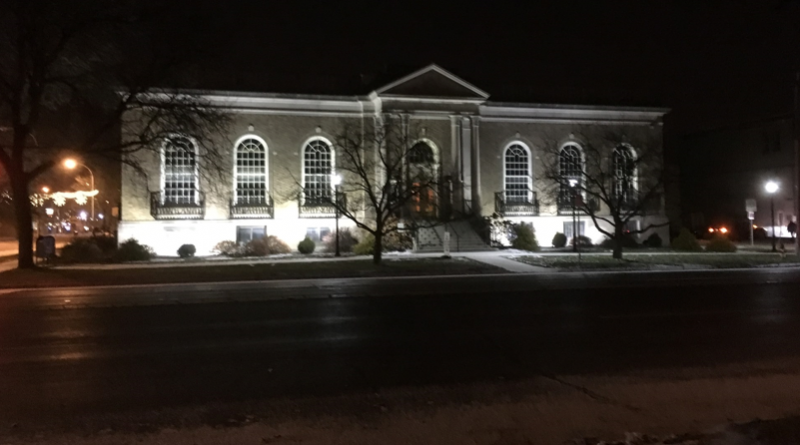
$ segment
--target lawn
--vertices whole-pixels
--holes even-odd
[[[466,275],[504,272],[498,268],[464,258],[443,259],[433,258],[415,259],[385,259],[381,265],[375,267],[369,259],[362,260],[244,264],[229,265],[221,264],[185,266],[112,269],[58,269],[12,270],[0,274],[0,288],[37,287],[54,287],[98,285],[147,284],[269,280],[292,279],[435,275]]]
[[[632,253],[624,254],[624,259],[620,261],[613,259],[609,253],[582,255],[580,263],[576,254],[562,255],[523,256],[514,258],[518,261],[537,266],[561,269],[587,269],[592,270],[615,269],[644,270],[670,268],[690,268],[701,266],[716,268],[742,268],[765,267],[786,264],[800,264],[800,259],[791,255],[782,258],[779,254],[753,253],[669,253],[652,254]]]

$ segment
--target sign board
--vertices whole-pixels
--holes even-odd
[[[449,231],[445,231],[443,235],[443,252],[444,256],[450,256],[450,235]]]
[[[115,217],[119,217],[119,207],[113,207],[112,210],[112,216]]]
[[[754,199],[746,199],[746,211],[749,212],[755,212],[757,211],[757,207],[756,200]]]
[[[36,245],[36,256],[39,258],[51,258],[55,256],[56,248],[56,244],[54,236],[41,236],[37,238]]]
[[[754,213],[753,211],[749,211],[748,214],[748,219],[751,221],[755,220],[754,219]]]

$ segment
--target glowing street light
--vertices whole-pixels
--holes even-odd
[[[42,192],[46,194],[50,192],[50,189],[46,186],[45,186],[41,188]]]
[[[779,186],[777,182],[770,180],[765,185],[765,189],[770,196],[771,202],[771,208],[772,230],[772,252],[777,252],[776,244],[775,223],[774,198],[775,193],[779,190]]]
[[[84,164],[80,164],[74,159],[68,158],[63,161],[63,166],[68,169],[71,170],[75,169],[79,165],[85,168],[90,173],[91,181],[90,187],[93,192],[95,189],[95,185],[94,176],[92,171],[89,167]],[[93,222],[95,219],[95,198],[96,197],[92,196],[91,207],[91,217]]]

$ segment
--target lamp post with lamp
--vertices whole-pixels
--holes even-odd
[[[91,169],[87,166],[85,164],[79,163],[75,160],[70,158],[63,161],[64,167],[70,170],[74,169],[78,166],[84,167],[90,174],[91,182],[90,186],[92,191],[96,190],[95,189],[95,182],[93,173]],[[91,198],[91,218],[93,222],[95,219],[95,198],[93,195]]]
[[[776,244],[775,225],[774,197],[775,193],[779,190],[779,186],[777,182],[770,180],[765,184],[765,188],[766,192],[770,195],[771,204],[772,238],[772,252],[777,252]]]
[[[574,179],[569,179],[569,184],[571,192],[572,210],[572,229],[573,240],[572,238],[573,246],[573,252],[578,252],[578,242],[579,244],[578,235],[577,218],[576,205],[577,197],[576,188],[578,180]]]
[[[340,195],[341,175],[335,174],[332,178],[332,183],[334,186],[334,192],[335,224],[335,257],[340,257],[340,245],[339,226],[340,210],[339,212],[340,198],[339,200]]]

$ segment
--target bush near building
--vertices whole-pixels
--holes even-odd
[[[556,248],[561,248],[565,247],[567,243],[567,239],[566,235],[560,232],[557,232],[553,238],[551,245]]]
[[[413,241],[410,235],[406,232],[392,232],[392,233],[385,235],[383,239],[383,252],[402,252],[413,249]],[[358,255],[372,255],[374,251],[375,238],[370,234],[365,232],[358,244],[354,245],[353,252]]]
[[[70,263],[95,263],[104,261],[106,258],[102,250],[94,239],[90,238],[76,237],[68,244],[61,249],[60,260]]]
[[[114,255],[114,260],[119,262],[140,261],[147,261],[153,258],[155,255],[152,249],[148,246],[140,244],[136,239],[128,239],[119,245],[119,247]]]
[[[196,247],[192,244],[185,244],[180,246],[177,252],[180,258],[184,258],[184,259],[193,257],[196,253]]]
[[[340,252],[352,252],[354,247],[358,244],[359,240],[355,236],[349,228],[343,228],[339,230],[339,244]],[[336,233],[332,232],[323,238],[322,242],[327,252],[335,252],[336,248]]]
[[[222,241],[217,243],[213,249],[212,253],[231,257],[240,256],[239,254],[241,251],[239,244],[234,241]]]
[[[634,249],[640,247],[636,240],[633,236],[627,234],[622,236],[622,245],[623,249]],[[610,238],[606,238],[600,243],[600,247],[607,249],[613,249],[615,246],[615,242]]]
[[[581,235],[576,238],[572,238],[570,241],[570,246],[575,245],[576,240],[577,238],[578,246],[581,247],[589,247],[593,246],[593,242],[592,241],[589,237],[582,235]]]
[[[731,241],[726,237],[722,235],[715,235],[710,241],[706,247],[705,250],[709,252],[736,252],[737,248],[732,241]]]
[[[532,225],[521,223],[519,224],[513,224],[511,227],[511,231],[513,238],[511,242],[511,246],[516,249],[535,252],[540,250],[540,247],[536,238],[534,229],[533,229]]]
[[[310,254],[314,252],[316,245],[313,240],[307,237],[298,244],[298,251],[303,254]]]
[[[696,238],[687,228],[682,228],[679,234],[676,238],[672,240],[671,244],[671,248],[676,251],[693,252],[700,252],[703,250]]]

